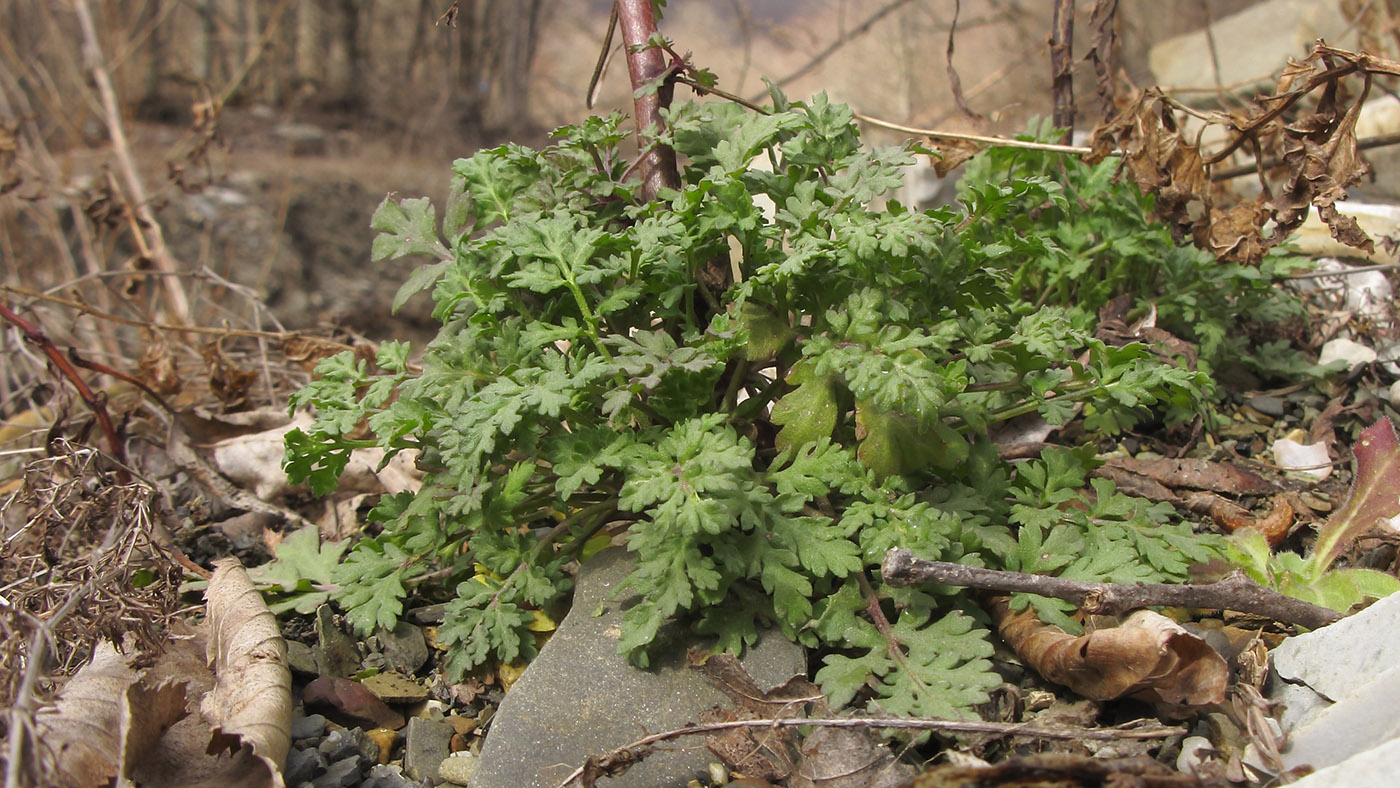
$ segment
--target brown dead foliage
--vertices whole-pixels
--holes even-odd
[[[1288,62],[1272,92],[1242,111],[1202,113],[1186,107],[1158,89],[1128,90],[1116,100],[1113,114],[1092,133],[1090,162],[1120,154],[1123,175],[1156,197],[1155,213],[1180,238],[1190,238],[1199,246],[1228,261],[1255,263],[1300,226],[1311,208],[1316,208],[1337,241],[1370,252],[1374,243],[1352,218],[1338,212],[1335,204],[1345,198],[1347,189],[1365,178],[1371,170],[1358,151],[1356,123],[1375,76],[1400,76],[1400,62],[1328,46],[1319,41],[1305,60]],[[1242,150],[1253,159],[1260,176],[1261,193],[1254,198],[1227,205],[1213,186],[1214,168]],[[1183,129],[1177,113],[1190,114],[1227,131],[1228,141],[1220,151],[1204,154],[1198,139]]]
[[[1043,623],[1029,606],[1017,612],[1010,608],[1008,596],[995,596],[989,607],[1001,635],[1026,664],[1048,680],[1062,685],[1089,699],[1108,700],[1128,696],[1175,705],[1199,706],[1223,701],[1229,678],[1228,665],[1207,643],[1158,613],[1140,609],[1118,625],[1101,628],[1076,637],[1055,626]]]

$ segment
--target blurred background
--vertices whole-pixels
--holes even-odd
[[[426,297],[391,316],[388,304],[413,263],[369,265],[370,214],[388,192],[444,197],[451,160],[506,141],[541,144],[548,129],[586,116],[585,94],[606,33],[610,3],[603,0],[376,0],[1,0],[0,22],[0,280],[36,291],[100,279],[110,291],[118,273],[151,267],[127,184],[113,175],[112,136],[88,65],[105,66],[148,205],[202,315],[261,329],[336,327],[377,337],[432,336]],[[766,75],[797,99],[822,89],[862,113],[906,125],[993,134],[1016,133],[1051,110],[1049,42],[1053,2],[1035,0],[670,0],[660,29],[732,93],[758,98]],[[1394,51],[1393,0],[1120,0],[1116,2],[1077,2],[1073,52],[1077,59],[1093,44],[1092,13],[1116,5],[1119,67],[1136,85],[1168,84],[1183,101],[1197,96],[1218,106],[1268,85],[1290,56],[1301,57],[1318,35],[1335,45]],[[631,109],[625,64],[618,57],[602,77],[596,110]],[[1093,70],[1085,63],[1075,73],[1081,131],[1097,122]],[[950,86],[956,73],[970,113],[958,109]],[[871,127],[867,136],[874,142],[897,142],[900,135]],[[95,35],[85,42],[78,6],[91,14]],[[121,301],[101,292],[82,297]],[[441,21],[454,7],[455,26]]]

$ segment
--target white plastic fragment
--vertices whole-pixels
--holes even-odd
[[[1322,443],[1304,444],[1290,438],[1280,438],[1273,443],[1274,463],[1286,471],[1294,471],[1314,478],[1320,481],[1329,477],[1332,471],[1326,445]]]
[[[1319,364],[1326,365],[1334,361],[1340,360],[1348,362],[1348,370],[1353,371],[1364,365],[1375,362],[1378,357],[1377,352],[1371,348],[1346,338],[1335,338],[1322,346],[1319,357]]]

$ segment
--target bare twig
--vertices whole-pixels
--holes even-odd
[[[848,718],[789,718],[727,721],[692,725],[644,737],[598,758],[590,758],[590,764],[624,768],[639,759],[653,744],[682,737],[745,728],[816,727],[894,729],[1023,736],[1033,738],[1082,740],[1159,739],[1186,733],[1182,727],[1117,728],[1043,727],[1022,723],[1008,723],[923,719],[852,717]],[[580,778],[588,767],[583,765],[559,783],[558,788],[564,788]]]
[[[74,0],[73,5],[82,32],[84,60],[98,90],[117,165],[130,198],[130,208],[138,225],[138,238],[144,239],[151,261],[159,272],[177,273],[181,267],[165,243],[162,229],[150,207],[146,191],[136,168],[124,129],[117,97],[103,61],[103,55],[87,0]],[[186,324],[192,323],[188,299],[177,278],[168,277],[162,280],[168,305],[176,323]]]
[[[830,43],[799,68],[781,78],[774,81],[776,85],[781,86],[791,82],[811,72],[838,50],[852,41],[868,32],[879,21],[902,6],[908,4],[911,0],[892,0],[858,25]],[[762,91],[750,96],[750,100],[759,101],[767,96],[767,91]]]
[[[4,304],[0,302],[0,317],[12,324],[23,333],[25,340],[45,356],[56,372],[71,383],[84,402],[91,409],[107,440],[112,457],[118,462],[117,474],[122,484],[130,483],[130,477],[125,468],[127,464],[124,445],[105,406],[105,396],[98,396],[78,372],[72,360],[58,349],[41,328],[21,317]]]
[[[1085,612],[1110,615],[1158,605],[1232,610],[1266,616],[1275,620],[1315,629],[1331,624],[1342,617],[1335,611],[1285,596],[1256,584],[1237,572],[1215,583],[1199,585],[1088,583],[1054,577],[986,569],[945,562],[934,562],[917,558],[908,550],[895,548],[887,552],[881,571],[887,582],[897,585],[936,583],[983,590],[1031,593],[1065,600],[1080,606]]]
[[[1004,147],[1062,153],[1080,156],[1092,154],[1093,149],[1089,147],[1050,143],[1043,143],[999,137],[906,126],[856,112],[855,117],[868,124],[896,131],[939,139],[958,140],[978,143],[991,147]]]

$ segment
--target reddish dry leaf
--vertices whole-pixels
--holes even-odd
[[[930,142],[937,155],[933,157],[932,165],[938,178],[944,178],[952,171],[980,152],[981,146],[977,143],[966,140],[951,138],[930,137]]]
[[[1010,611],[1008,596],[1000,595],[991,598],[990,610],[1002,636],[1026,664],[1048,680],[1063,685],[1089,699],[1106,700],[1130,696],[1177,705],[1195,706],[1223,702],[1229,677],[1228,665],[1210,646],[1169,619],[1149,610],[1134,611],[1120,626],[1101,629],[1076,637],[1041,621],[1030,607],[1020,611]]]
[[[1294,522],[1295,512],[1292,506],[1285,498],[1279,497],[1275,499],[1273,507],[1265,517],[1257,518],[1244,508],[1213,493],[1197,492],[1186,496],[1180,501],[1188,510],[1208,516],[1225,531],[1232,533],[1241,529],[1253,529],[1262,533],[1271,546],[1276,546],[1286,537]]]

